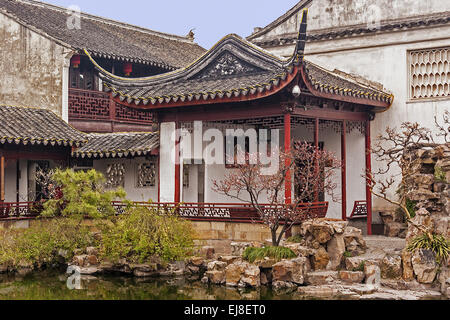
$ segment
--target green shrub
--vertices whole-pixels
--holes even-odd
[[[347,258],[353,257],[353,254],[351,252],[347,251],[346,250],[343,254],[344,257]]]
[[[183,259],[191,253],[194,246],[193,240],[194,232],[190,223],[171,214],[159,214],[157,210],[143,207],[130,207],[126,213],[117,218],[113,227],[105,227],[103,231],[101,253],[101,257],[114,261],[124,258],[133,263],[142,263],[150,261],[152,257],[158,256],[165,261],[171,261]]]
[[[294,243],[301,243],[303,241],[303,237],[299,234],[297,234],[297,235],[290,237],[286,240],[287,242]]]
[[[362,261],[357,268],[353,268],[352,272],[353,270],[353,272],[362,271],[360,272],[364,271],[365,265],[365,261]]]
[[[51,188],[56,189],[60,189],[60,192],[49,192],[55,195],[59,193],[59,197],[55,197],[44,203],[44,209],[41,216],[48,217],[56,217],[60,216],[67,217],[77,217],[103,218],[116,214],[111,202],[118,199],[123,200],[126,196],[125,192],[121,187],[115,190],[105,191],[105,179],[103,175],[95,170],[83,171],[75,171],[71,169],[56,169],[53,173],[51,179],[53,184]]]
[[[442,182],[446,182],[446,174],[442,168],[438,166],[436,166],[434,175],[436,180]]]
[[[408,198],[407,197],[405,205],[412,219],[413,218],[416,216],[416,209],[417,201],[413,201]]]
[[[417,249],[427,249],[433,251],[436,255],[436,260],[439,265],[441,262],[446,261],[450,253],[450,242],[444,236],[440,235],[433,234],[431,240],[425,233],[416,237],[410,241],[406,249],[411,252],[415,251]]]
[[[66,260],[72,259],[74,250],[78,248],[85,248],[96,244],[88,227],[80,225],[71,219],[56,218],[51,220],[37,220],[29,229],[23,230],[7,230],[0,234],[0,263],[8,265],[14,268],[23,265],[33,265],[52,264],[60,260],[58,253],[62,249],[67,252]]]
[[[243,254],[243,258],[251,263],[255,262],[257,260],[261,260],[266,257],[274,259],[277,261],[281,261],[283,259],[291,259],[297,257],[297,256],[290,248],[269,246],[261,248],[250,247],[246,248]]]

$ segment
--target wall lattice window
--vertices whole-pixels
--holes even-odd
[[[125,165],[122,163],[115,163],[113,164],[108,164],[106,172],[106,184],[108,188],[124,187],[125,175]]]
[[[441,48],[411,51],[409,53],[410,99],[416,99],[446,97],[450,97],[450,47]]]
[[[156,185],[156,163],[154,162],[146,162],[144,163],[138,164],[136,174],[136,187],[139,188],[152,187]]]

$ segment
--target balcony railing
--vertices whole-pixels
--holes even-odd
[[[257,212],[250,204],[235,203],[160,203],[136,202],[133,205],[157,209],[161,212],[165,212],[169,214],[173,213],[185,219],[195,221],[213,221],[236,222],[262,222],[260,217]],[[329,202],[318,202],[299,205],[298,210],[302,216],[300,220],[304,220],[316,218],[324,218],[327,214]],[[285,210],[287,206],[281,205],[274,205],[266,204],[262,206],[265,213],[270,214],[277,211]],[[113,204],[116,209],[117,214],[122,214],[126,212],[127,204],[122,202],[114,202]]]
[[[0,219],[18,219],[35,218],[39,216],[43,210],[42,203],[38,202],[0,202]]]
[[[83,120],[110,121],[143,124],[154,124],[154,113],[144,110],[139,110],[130,108],[120,104],[113,100],[110,94],[106,92],[77,89],[70,88],[69,91],[69,120]]]

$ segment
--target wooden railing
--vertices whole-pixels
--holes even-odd
[[[175,214],[185,219],[196,221],[249,222],[262,222],[256,210],[250,204],[240,203],[163,203],[134,202],[130,205],[157,209],[162,213],[171,214]],[[0,202],[0,219],[35,218],[39,216],[42,211],[43,207],[41,202],[22,202],[16,203],[4,202]],[[316,203],[309,203],[298,206],[299,214],[303,215],[300,220],[305,220],[315,218],[324,218],[328,210],[328,202],[320,202]],[[126,202],[112,202],[118,216],[125,213],[128,205]],[[267,204],[262,206],[267,214],[276,211],[285,210],[287,206],[281,205],[271,205]]]
[[[352,211],[351,216],[347,219],[351,220],[358,219],[367,218],[367,201],[355,201],[353,210]]]
[[[240,203],[160,203],[134,202],[133,205],[157,209],[162,212],[166,212],[169,214],[176,214],[183,218],[194,221],[221,221],[244,222],[261,222],[260,217],[255,209],[250,204]],[[328,202],[318,202],[305,204],[298,206],[299,213],[305,215],[299,220],[304,220],[316,218],[324,218],[328,210]],[[263,204],[264,211],[268,214],[274,211],[279,211],[287,208],[283,205],[277,205]],[[123,214],[126,210],[128,204],[121,202],[114,202],[113,204],[116,209],[117,214]]]
[[[7,219],[30,218],[35,218],[41,214],[43,208],[42,203],[38,202],[0,202],[0,219]]]
[[[115,102],[109,93],[97,91],[70,88],[69,91],[69,120],[85,120],[108,121],[116,121],[143,124],[150,124],[154,123],[154,113],[144,110],[133,109]]]

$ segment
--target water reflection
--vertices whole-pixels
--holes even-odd
[[[116,275],[95,277],[91,276],[82,276],[79,282],[79,290],[72,290],[68,288],[68,280],[69,276],[64,274],[64,271],[48,271],[46,272],[35,273],[25,276],[0,275],[0,300],[283,300],[306,299],[296,293],[288,294],[276,294],[268,287],[263,287],[256,289],[246,288],[244,289],[202,284],[198,279],[179,278],[163,279],[144,279],[118,276]],[[332,299],[346,299],[343,297],[335,297]]]

